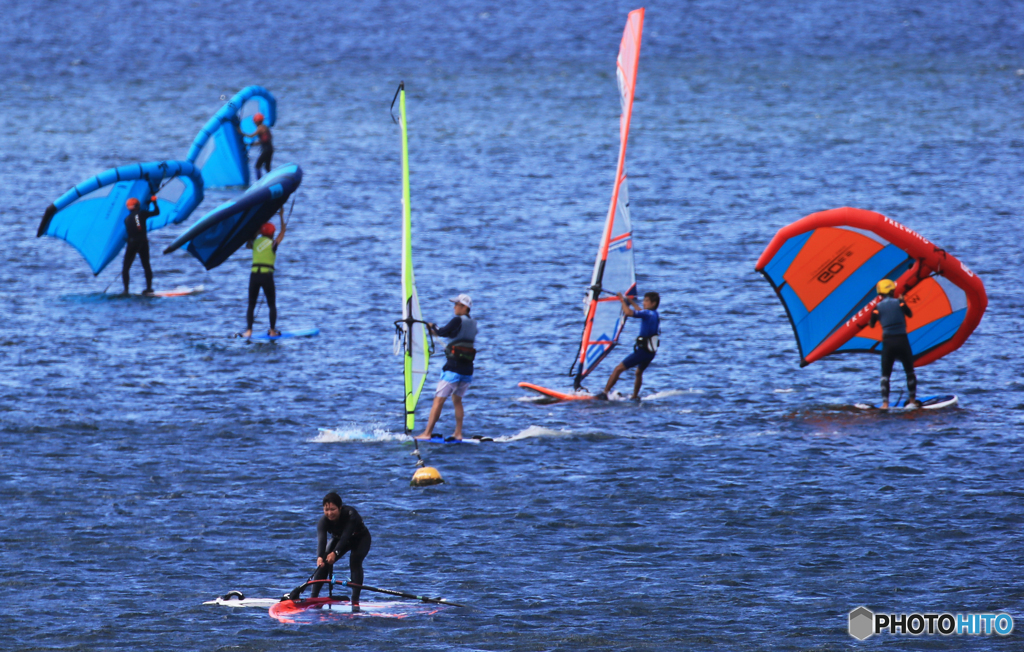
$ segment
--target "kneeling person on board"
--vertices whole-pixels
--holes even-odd
[[[276,250],[284,237],[286,229],[283,206],[280,211],[281,231],[274,240],[270,240],[275,231],[274,225],[268,222],[261,226],[260,235],[247,243],[246,247],[254,250],[249,284],[247,318],[247,328],[242,336],[246,338],[251,337],[255,314],[255,308],[261,287],[268,305],[270,326],[267,334],[274,337],[281,334],[276,329],[277,310],[274,277],[274,267],[276,259]]]
[[[907,407],[917,403],[916,398],[917,379],[914,369],[914,359],[906,328],[906,317],[913,317],[912,312],[901,296],[895,298],[896,283],[889,279],[884,279],[878,282],[876,289],[883,298],[871,313],[869,326],[873,328],[876,323],[881,322],[882,328],[882,352],[881,356],[882,370],[881,383],[882,409],[889,409],[890,377],[895,361],[899,360],[902,364],[905,372],[908,391]]]
[[[246,133],[241,131],[240,127],[235,126],[243,136],[251,138],[256,137],[259,143],[261,151],[259,156],[255,164],[255,170],[258,181],[262,175],[261,170],[264,166],[267,173],[271,171],[271,163],[273,155],[273,150],[272,135],[269,127],[263,124],[264,120],[262,113],[257,113],[253,115],[253,120],[257,127],[253,133]]]
[[[371,536],[360,515],[354,507],[345,505],[337,492],[330,492],[323,499],[323,515],[317,525],[318,542],[317,547],[317,569],[311,579],[316,580],[329,579],[333,572],[333,566],[346,552],[350,552],[350,581],[355,584],[362,585],[364,580],[363,562],[367,555],[371,546]],[[351,605],[358,605],[360,600],[360,588],[352,587]],[[311,597],[317,598],[324,584],[314,584],[311,589]],[[298,599],[297,589],[287,596],[293,600]],[[327,534],[332,537],[328,542]]]
[[[130,214],[124,220],[127,236],[127,241],[122,270],[122,277],[125,295],[129,294],[129,278],[131,266],[138,255],[144,271],[146,282],[146,288],[142,294],[147,295],[153,295],[152,285],[153,275],[150,264],[149,247],[147,232],[147,218],[160,215],[160,211],[155,194],[149,198],[154,208],[152,211],[143,208],[137,198],[130,198],[125,202]]]
[[[625,316],[641,319],[640,332],[635,344],[633,352],[614,368],[603,392],[597,395],[597,398],[606,398],[623,372],[628,369],[636,367],[634,386],[632,399],[637,399],[642,385],[643,372],[654,359],[659,344],[660,320],[657,310],[660,304],[660,295],[656,292],[647,292],[643,298],[643,309],[640,308],[632,297],[627,297],[620,293],[616,294],[622,303]]]
[[[461,294],[451,300],[454,304],[455,315],[451,321],[440,329],[434,324],[429,324],[430,331],[449,340],[445,350],[447,360],[443,368],[425,430],[417,439],[426,440],[431,438],[435,426],[447,397],[451,395],[454,408],[456,425],[453,434],[454,440],[461,440],[464,413],[462,399],[471,384],[474,371],[475,348],[474,343],[477,332],[477,323],[470,315],[472,300],[469,295]]]

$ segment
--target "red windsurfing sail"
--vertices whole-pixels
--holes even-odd
[[[787,310],[799,347],[802,367],[834,353],[857,352],[881,353],[881,325],[869,328],[870,314],[880,299],[874,285],[884,278],[892,279],[914,314],[906,322],[916,366],[924,366],[959,348],[977,327],[988,304],[983,282],[965,264],[912,230],[880,214],[846,206],[809,215],[779,231],[758,260],[756,268],[770,282]]]
[[[617,76],[622,112],[620,118],[620,148],[611,201],[603,231],[590,286],[585,302],[586,318],[579,356],[572,368],[576,372],[574,384],[578,389],[583,379],[605,358],[616,345],[623,329],[625,318],[617,293],[636,297],[636,280],[625,161],[639,60],[644,14],[644,9],[640,8],[629,13],[617,60]]]

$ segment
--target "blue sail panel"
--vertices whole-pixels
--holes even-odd
[[[302,182],[302,170],[297,164],[288,164],[272,171],[234,200],[226,202],[201,218],[164,250],[165,255],[183,246],[209,270],[221,264],[244,244],[254,238],[262,225],[272,218]]]
[[[217,188],[241,186],[249,186],[250,175],[247,143],[251,143],[255,139],[243,137],[242,132],[253,133],[257,127],[251,117],[257,113],[263,113],[265,126],[272,127],[276,121],[276,99],[267,89],[255,85],[244,88],[215,113],[199,132],[192,144],[186,158],[194,162],[202,173],[207,188]]]
[[[147,230],[151,231],[185,220],[203,199],[203,182],[199,170],[191,163],[184,161],[163,161],[124,166],[108,170],[74,186],[47,208],[37,234],[58,238],[71,244],[86,260],[94,274],[99,274],[120,252],[127,240],[124,222],[129,212],[125,204],[129,198],[135,198],[145,205],[155,193],[161,214],[147,219]]]
[[[210,188],[241,187],[248,186],[250,178],[247,151],[241,137],[237,132],[233,122],[227,121],[219,124],[200,150],[195,163],[202,171],[205,187]]]

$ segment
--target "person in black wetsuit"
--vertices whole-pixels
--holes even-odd
[[[281,221],[281,231],[276,238],[271,239],[275,231],[274,225],[269,222],[262,225],[259,236],[248,242],[245,247],[253,250],[253,256],[248,293],[247,328],[242,337],[247,338],[251,337],[255,314],[255,309],[260,289],[262,289],[268,305],[270,326],[267,334],[274,337],[281,334],[276,329],[276,293],[274,281],[274,273],[276,258],[276,252],[285,235],[286,228],[283,205],[279,213]]]
[[[253,120],[257,127],[256,131],[252,133],[244,133],[239,127],[239,132],[246,137],[256,137],[260,145],[261,152],[255,164],[255,168],[257,180],[262,177],[261,168],[265,167],[266,172],[270,173],[273,154],[273,145],[272,134],[269,128],[263,124],[264,118],[261,112],[253,115]]]
[[[894,297],[896,285],[891,279],[884,279],[877,284],[877,292],[884,297],[871,313],[869,326],[873,328],[876,323],[881,322],[882,330],[882,351],[881,355],[882,371],[881,381],[882,409],[889,409],[890,377],[894,363],[897,359],[902,363],[906,376],[908,392],[907,408],[916,403],[916,392],[917,380],[914,368],[914,357],[907,334],[906,317],[913,317],[912,312],[901,296]]]
[[[329,578],[333,571],[333,566],[346,552],[350,553],[350,572],[351,582],[362,585],[364,580],[363,562],[367,555],[371,546],[371,536],[357,510],[353,506],[344,505],[339,495],[332,491],[323,498],[323,515],[317,525],[318,542],[317,549],[317,569],[312,578],[314,580],[321,580]],[[359,605],[361,589],[353,587],[351,601],[352,606]],[[311,589],[311,597],[318,597],[324,584],[314,584]],[[296,588],[288,597],[293,600],[298,599],[300,590]]]
[[[150,264],[149,247],[146,222],[148,218],[159,215],[160,211],[156,195],[152,195],[150,201],[155,209],[151,211],[143,209],[137,198],[129,198],[126,203],[129,213],[124,222],[127,235],[127,241],[122,270],[122,277],[125,295],[129,294],[129,280],[130,268],[137,254],[143,267],[146,281],[146,288],[142,294],[147,295],[153,294],[152,282],[153,276]]]

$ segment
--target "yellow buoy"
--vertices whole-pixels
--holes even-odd
[[[444,482],[439,472],[433,467],[424,466],[417,469],[411,480],[411,486],[427,486],[439,484]]]

